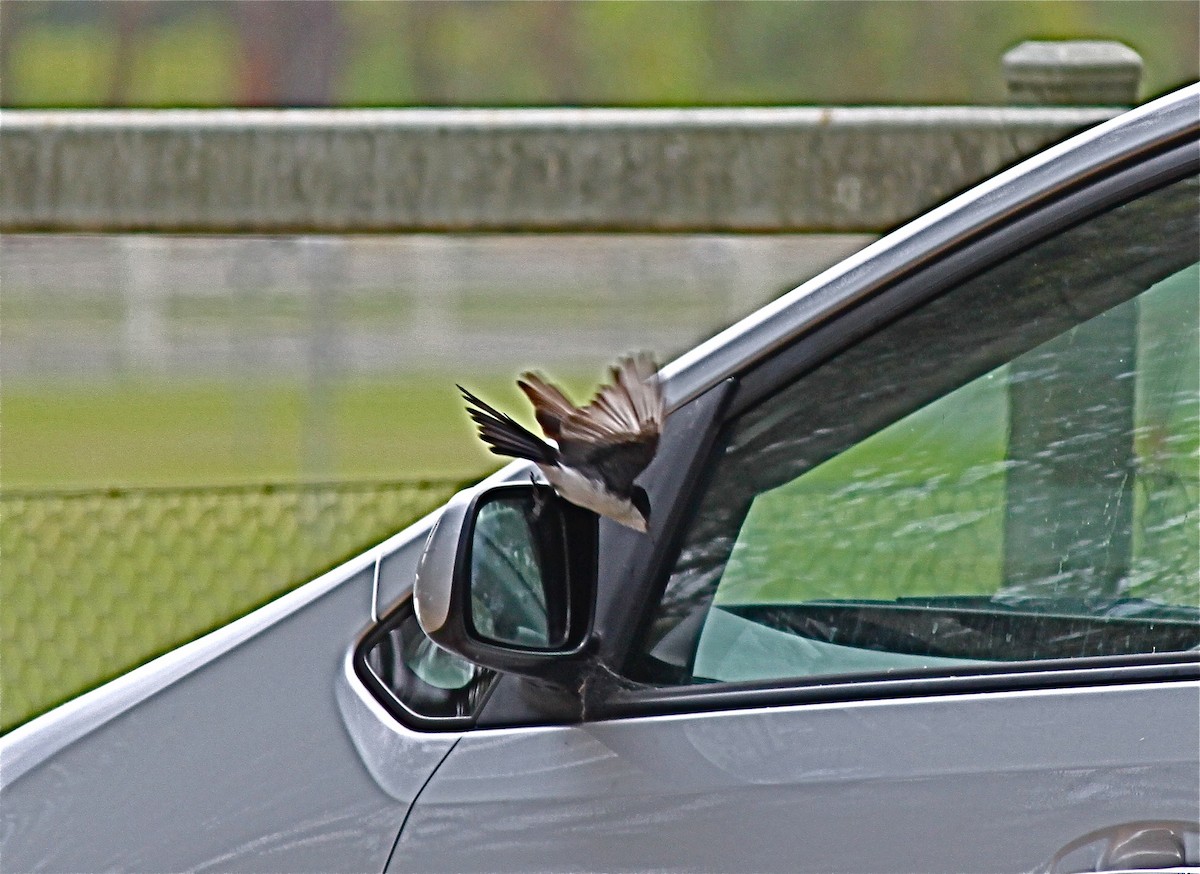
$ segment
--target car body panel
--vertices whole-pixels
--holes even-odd
[[[354,749],[333,691],[347,635],[353,636],[364,623],[371,575],[362,571],[271,625],[269,634],[258,634],[193,670],[59,750],[43,763],[4,785],[4,868],[13,871],[185,870],[256,871],[380,870],[387,858],[398,826],[423,779],[398,799],[372,778]],[[431,773],[453,740],[438,737],[435,749],[424,743],[424,773]],[[414,768],[422,759],[410,753]]]
[[[669,871],[824,872],[903,871],[939,872],[1036,870],[1076,837],[1127,821],[1130,807],[1144,820],[1193,820],[1200,815],[1200,785],[1194,780],[1200,727],[1200,687],[1191,682],[820,704],[697,715],[664,716],[525,730],[478,731],[464,737],[422,795],[407,823],[388,871]]]
[[[279,871],[382,870],[410,802],[455,741],[453,735],[407,733],[384,713],[348,670],[347,647],[369,622],[376,551],[355,560],[261,610],[10,733],[0,751],[3,780],[3,858],[6,871],[166,870]],[[407,536],[393,539],[381,579],[385,593],[412,576],[423,540]],[[72,739],[71,731],[87,721],[92,723]],[[360,756],[359,749],[377,752],[371,759]]]

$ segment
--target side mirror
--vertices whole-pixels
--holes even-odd
[[[463,492],[446,506],[431,532],[418,567],[414,593],[416,615],[423,631],[440,647],[485,668],[564,683],[588,654],[595,604],[598,517],[561,499],[547,486],[527,483],[498,486],[479,492]]]

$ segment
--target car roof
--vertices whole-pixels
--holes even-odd
[[[1197,82],[1087,130],[1000,173],[908,223],[789,292],[676,359],[661,370],[668,404],[674,409],[732,375],[739,374],[786,345],[815,324],[883,288],[917,263],[1003,222],[1099,173],[1189,134],[1200,132],[1200,86]]]

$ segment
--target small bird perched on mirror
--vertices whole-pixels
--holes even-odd
[[[532,403],[538,424],[556,446],[542,439],[458,385],[482,439],[495,454],[533,461],[560,497],[643,533],[649,528],[650,506],[646,492],[633,481],[649,465],[657,449],[664,417],[664,406],[660,380],[653,360],[646,353],[621,358],[611,369],[612,383],[602,386],[588,405],[578,408],[559,389],[534,372],[523,373],[517,384]]]

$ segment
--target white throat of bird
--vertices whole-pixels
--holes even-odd
[[[647,520],[630,499],[620,497],[609,492],[602,483],[588,478],[574,469],[560,466],[539,465],[538,467],[560,496],[574,504],[584,507],[642,533],[646,533],[648,526]]]

